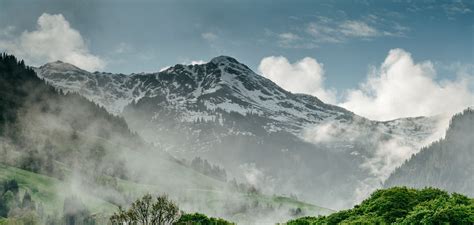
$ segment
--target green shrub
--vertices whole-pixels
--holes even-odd
[[[327,225],[344,224],[443,224],[454,224],[469,225],[474,224],[474,200],[462,195],[454,193],[450,195],[446,192],[435,188],[427,188],[420,190],[412,189],[404,187],[395,187],[387,189],[375,191],[370,197],[352,209],[340,211],[327,216],[317,217],[305,217],[290,221],[286,224],[293,225],[314,225],[323,224]]]

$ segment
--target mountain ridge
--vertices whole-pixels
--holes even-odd
[[[254,72],[247,66],[239,62],[234,58],[224,55],[223,55],[212,58],[209,62],[201,64],[177,64],[157,72],[145,73],[145,72],[126,74],[118,73],[118,74],[107,72],[101,72],[97,71],[92,73],[75,66],[69,63],[63,62],[59,60],[54,62],[47,63],[35,69],[38,73],[39,77],[48,80],[53,80],[55,75],[47,73],[56,72],[61,72],[61,73],[74,71],[79,72],[83,75],[117,76],[123,79],[122,77],[128,77],[128,78],[144,76],[147,77],[155,76],[163,72],[169,73],[178,72],[182,72],[183,68],[190,67],[194,67],[211,63],[221,66],[226,66],[230,64],[235,65],[239,65],[240,68],[244,68],[248,73],[245,75],[256,75],[262,77]],[[323,104],[346,112],[355,116],[356,114],[342,107],[325,103],[315,96],[301,93],[292,93],[281,88],[270,80],[265,79],[286,92],[298,97],[300,97],[318,104]],[[408,120],[428,118],[424,116],[416,116],[412,117],[404,117],[388,120],[370,120],[376,122],[392,122],[397,120],[401,120],[410,119]],[[113,108],[105,107],[115,114],[120,114],[123,109],[117,110]],[[52,84],[64,89],[71,88],[66,86],[62,87],[60,85],[53,82]],[[133,101],[137,101],[141,98],[140,97],[129,100],[129,104]],[[101,103],[103,102],[97,100],[94,102]],[[76,90],[77,92],[81,92],[83,90]]]
[[[289,107],[284,107],[295,102],[277,101],[283,98],[290,98],[296,102],[300,108],[311,107],[312,109],[306,109],[306,113],[316,109],[328,109],[339,114],[355,115],[353,113],[337,106],[327,105],[316,97],[302,94],[291,94],[269,80],[255,73],[250,69],[229,56],[220,56],[214,58],[208,63],[201,65],[184,65],[178,64],[158,73],[124,75],[120,74],[100,73],[90,73],[84,70],[80,71],[74,70],[75,75],[69,70],[70,64],[63,64],[53,63],[47,64],[37,69],[39,76],[60,88],[73,90],[102,105],[115,114],[120,114],[127,105],[144,97],[155,97],[158,91],[149,85],[161,79],[174,79],[179,81],[171,85],[179,85],[189,87],[188,90],[177,90],[183,91],[192,98],[196,99],[203,95],[208,95],[220,91],[227,95],[231,92],[240,99],[246,99],[245,104],[251,107],[241,107],[242,105],[231,102],[216,102],[222,106],[211,103],[205,107],[212,109],[219,108],[243,114],[250,113],[262,113],[262,111],[282,111],[292,115],[296,112],[289,112]],[[118,91],[109,95],[100,92],[97,87],[106,82]],[[59,73],[73,77],[67,77],[65,83],[59,84],[54,81]],[[265,107],[265,103],[274,97],[278,100],[269,107]],[[75,82],[75,87],[70,86],[76,74],[80,75]],[[104,90],[110,90],[108,85],[104,84]],[[276,104],[284,105],[277,108],[272,109]],[[88,88],[94,93],[87,93]],[[301,115],[298,120],[307,116]],[[174,78],[173,74],[180,74]],[[251,79],[244,76],[252,76]],[[102,99],[96,97],[102,95]],[[80,77],[86,79],[81,81]]]

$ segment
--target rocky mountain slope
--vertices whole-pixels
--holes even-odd
[[[220,56],[203,65],[177,65],[156,73],[127,75],[96,72],[90,73],[67,63],[57,62],[47,64],[36,69],[38,76],[54,86],[65,91],[76,92],[104,107],[110,112],[123,116],[131,128],[147,140],[179,157],[190,158],[200,156],[222,165],[234,175],[251,183],[265,191],[296,195],[335,208],[348,206],[380,184],[391,172],[430,138],[436,129],[436,121],[432,118],[411,118],[382,122],[368,120],[340,107],[323,103],[317,97],[287,92],[271,81],[257,74],[231,57]],[[400,148],[405,154],[397,155],[394,148]]]

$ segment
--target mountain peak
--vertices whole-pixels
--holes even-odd
[[[209,62],[216,64],[227,64],[231,63],[236,64],[242,64],[235,59],[229,56],[226,56],[222,55],[220,56],[215,57]]]
[[[222,68],[222,69],[228,73],[237,74],[246,74],[246,75],[250,74],[254,74],[254,72],[248,67],[244,64],[238,61],[234,58],[227,56],[225,56],[221,55],[223,56],[218,56],[212,59],[208,64],[212,64]]]
[[[65,71],[81,71],[83,70],[79,68],[72,64],[58,60],[53,62],[47,63],[41,66],[40,69],[47,69],[52,70],[50,69]]]

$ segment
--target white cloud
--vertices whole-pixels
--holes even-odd
[[[286,32],[278,33],[265,29],[265,36],[273,36],[277,42],[278,46],[285,48],[300,48],[309,49],[316,48],[322,43],[344,43],[351,40],[371,40],[375,38],[386,37],[406,37],[405,33],[411,30],[407,27],[403,26],[396,22],[373,14],[369,15],[359,19],[343,19],[348,17],[346,16],[337,17],[338,19],[320,16],[311,21],[305,22],[302,26],[292,30],[292,32]]]
[[[324,42],[335,43],[342,42],[344,37],[340,35],[340,32],[331,25],[329,25],[324,22],[323,23],[317,22],[313,22],[308,24],[306,28],[306,32],[312,36],[315,40],[316,41],[320,42]]]
[[[215,34],[211,32],[205,32],[207,33],[203,33],[202,32],[201,37],[207,41],[211,42],[212,41],[216,41],[214,40],[218,39],[218,35]]]
[[[207,63],[206,61],[202,60],[190,60],[192,61],[187,60],[183,62],[180,64],[187,65],[199,65]],[[172,67],[173,66],[164,66],[159,69],[159,72],[165,71],[166,70]]]
[[[105,63],[101,58],[90,53],[80,33],[76,30],[70,27],[69,22],[61,14],[53,15],[45,13],[38,18],[36,30],[30,31],[25,31],[18,37],[13,37],[4,39],[0,39],[0,49],[24,59],[28,64],[37,65],[56,60],[61,60],[75,65],[83,69],[90,70],[104,69]]]
[[[159,72],[162,72],[172,67],[170,66],[165,66],[161,68],[160,67]]]
[[[301,39],[299,36],[293,33],[288,32],[286,33],[282,33],[277,36],[279,37],[281,42],[286,43],[288,43]]]
[[[348,91],[345,101],[340,106],[344,107],[358,114],[371,119],[380,120],[388,120],[403,117],[428,116],[443,113],[452,113],[460,111],[469,106],[474,105],[474,94],[469,88],[469,84],[468,79],[462,77],[454,81],[439,81],[435,80],[436,72],[433,65],[430,61],[415,63],[412,58],[411,54],[401,49],[392,49],[379,69],[374,69],[368,77],[366,82],[361,84],[359,89]]]
[[[340,23],[341,33],[347,36],[360,37],[373,37],[379,35],[379,33],[375,28],[370,26],[366,23],[365,22],[349,20],[350,21],[346,21],[341,24]]]
[[[206,61],[202,60],[194,60],[189,64],[194,65],[199,65],[207,63]]]
[[[345,138],[352,141],[360,135],[360,131],[356,130],[355,127],[351,126],[348,124],[341,123],[337,121],[329,121],[314,126],[308,127],[303,130],[302,135],[303,139],[309,142],[318,144],[320,143],[331,142]]]
[[[274,178],[270,176],[265,174],[263,170],[259,168],[253,163],[247,163],[239,166],[239,170],[240,169],[247,184],[251,185],[264,193],[274,193],[275,189],[275,180]]]
[[[324,80],[324,72],[323,65],[319,63],[314,58],[307,57],[292,64],[284,57],[280,56],[279,57],[271,56],[262,59],[258,68],[260,73],[267,78],[271,80],[283,88],[291,92],[308,94],[316,96],[323,101],[330,103],[335,103],[335,93],[331,90],[325,90],[323,86]]]
[[[388,56],[379,68],[373,68],[369,74],[366,81],[360,84],[359,88],[347,91],[342,101],[336,103],[336,90],[325,88],[324,83],[325,72],[322,64],[315,59],[308,57],[291,64],[286,58],[281,56],[277,57],[273,56],[263,58],[258,68],[260,73],[286,90],[296,93],[303,93],[315,96],[328,103],[337,104],[367,118],[375,120],[389,120],[404,117],[429,116],[445,113],[450,114],[458,112],[470,106],[474,106],[474,75],[472,71],[473,65],[450,65],[451,71],[457,70],[458,79],[454,80],[436,80],[436,71],[432,62],[428,61],[415,63],[410,54],[402,49],[394,49],[389,51]]]
[[[352,39],[362,39],[367,40],[371,38],[386,36],[396,36],[401,37],[405,36],[405,32],[409,30],[409,29],[394,22],[386,21],[374,15],[369,15],[365,20],[336,20],[325,17],[318,17],[317,20],[307,24],[305,28],[305,32],[312,37],[314,41],[322,43],[340,43]],[[382,29],[387,27],[392,27],[390,30]]]
[[[303,38],[295,33],[287,32],[286,33],[282,33],[277,35],[278,41],[278,45],[281,47],[285,48],[306,49],[311,49],[316,48],[319,46],[315,43],[314,43],[310,40]]]

